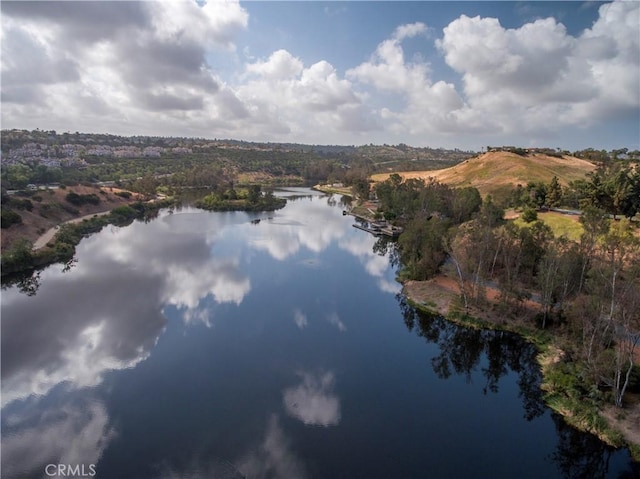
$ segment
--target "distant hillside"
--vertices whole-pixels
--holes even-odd
[[[595,169],[595,165],[591,162],[570,156],[555,157],[537,153],[522,156],[508,152],[489,152],[464,161],[452,167],[438,170],[406,172],[398,173],[404,178],[434,178],[438,181],[455,187],[474,186],[484,195],[489,194],[499,196],[512,186],[519,184],[524,186],[531,181],[550,182],[553,176],[557,176],[561,184],[565,185],[572,181],[585,178],[587,174]],[[388,178],[389,174],[376,174],[371,177],[375,182],[382,181]]]

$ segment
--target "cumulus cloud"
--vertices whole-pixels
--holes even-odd
[[[136,2],[2,2],[2,120],[7,127],[78,130],[81,124],[91,130],[127,133],[232,137],[262,141],[289,141],[315,143],[353,143],[392,138],[423,145],[425,138],[436,138],[460,146],[460,134],[509,137],[544,135],[566,127],[581,128],[625,117],[636,117],[640,102],[639,3],[624,1],[601,4],[596,22],[578,34],[569,34],[559,18],[540,18],[512,29],[503,27],[497,18],[458,16],[439,32],[421,22],[398,25],[387,39],[383,37],[367,61],[338,69],[326,57],[307,61],[289,46],[255,58],[253,45],[243,45],[240,55],[235,48],[241,33],[250,29],[249,14],[236,0],[199,2],[193,1]],[[439,53],[448,69],[430,61]],[[417,54],[406,54],[408,42]]]
[[[289,80],[298,77],[302,72],[304,67],[302,61],[295,57],[285,50],[277,50],[266,60],[259,60],[246,66],[246,72],[259,75],[265,79],[274,81]]]
[[[454,129],[456,121],[455,114],[465,106],[453,84],[442,81],[432,82],[430,64],[418,58],[409,62],[405,57],[402,40],[426,32],[426,25],[419,23],[399,26],[391,38],[380,43],[371,59],[346,72],[347,77],[359,82],[371,85],[377,90],[389,92],[401,96],[402,100],[399,107],[383,107],[380,112],[381,119],[386,122],[389,128],[398,132],[407,131],[411,134],[418,134],[430,131],[446,131]]]
[[[461,75],[463,89],[459,92],[455,85],[435,78],[430,64],[418,58],[411,62],[405,58],[402,40],[426,33],[427,28],[420,23],[399,26],[390,38],[380,43],[369,61],[347,71],[347,77],[355,82],[370,85],[378,91],[399,95],[404,100],[400,106],[383,106],[378,113],[388,130],[413,134],[438,133],[443,134],[504,132],[508,133],[549,131],[564,126],[602,122],[617,115],[635,111],[640,105],[640,51],[638,45],[639,4],[635,2],[615,2],[600,6],[599,18],[590,29],[575,37],[568,34],[564,25],[553,18],[543,18],[514,29],[505,29],[496,18],[469,17],[462,15],[444,28],[442,37],[434,41],[447,65]]]
[[[497,19],[461,16],[446,27],[437,43],[448,65],[462,75],[465,95],[470,109],[491,119],[504,131],[549,129],[564,125],[603,121],[614,111],[631,110],[640,106],[639,74],[640,58],[638,27],[639,21],[639,4],[635,2],[617,2],[600,6],[599,18],[592,27],[576,37],[569,35],[563,25],[552,18],[540,19],[516,29],[504,29]]]
[[[323,60],[306,67],[300,59],[285,50],[277,50],[267,58],[246,65],[244,78],[246,82],[236,88],[238,98],[253,109],[254,118],[271,125],[280,125],[281,130],[298,137],[312,138],[315,132],[326,134],[330,132],[339,133],[344,130],[352,132],[363,132],[378,128],[377,124],[367,115],[368,111],[364,106],[362,97],[348,80],[340,77],[334,67],[328,62]]]
[[[405,24],[398,27],[397,28],[394,33],[394,39],[400,40],[426,34],[427,28],[425,24],[421,22],[417,22],[412,24]]]
[[[224,87],[206,58],[210,50],[230,51],[234,49],[233,39],[248,24],[248,13],[235,1],[213,1],[199,4],[194,1],[162,2],[11,2],[2,4],[2,29],[3,33],[2,60],[2,101],[6,104],[4,116],[25,118],[50,117],[63,127],[70,125],[75,131],[80,117],[117,130],[116,123],[131,124],[133,129],[157,121],[164,121],[177,115],[201,125],[216,114],[225,114],[230,109],[242,115],[243,109],[233,104],[232,93]],[[156,119],[148,113],[163,113]],[[96,103],[101,107],[95,112]]]

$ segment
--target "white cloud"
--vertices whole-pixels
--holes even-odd
[[[369,61],[347,71],[347,77],[365,84],[369,84],[378,90],[390,92],[401,96],[402,100],[399,106],[384,107],[380,112],[381,119],[386,122],[389,128],[399,133],[408,131],[412,136],[434,131],[443,132],[455,130],[457,121],[462,116],[456,116],[456,112],[464,108],[464,104],[453,84],[442,81],[432,82],[430,65],[418,58],[412,62],[406,61],[401,41],[405,39],[426,32],[426,28],[422,23],[399,26],[392,37],[378,45],[375,53]]]
[[[240,5],[238,1],[226,0],[215,0],[206,2],[200,7],[196,2],[182,1],[165,1],[153,2],[151,8],[153,19],[153,23],[159,38],[170,41],[176,40],[231,49],[235,49],[233,40],[237,32],[247,27],[248,21],[248,14]]]
[[[314,135],[325,135],[331,132],[338,134],[345,130],[355,132],[367,131],[378,127],[367,116],[367,111],[363,106],[363,96],[356,91],[350,81],[339,77],[335,67],[323,60],[306,67],[301,60],[285,50],[278,50],[265,60],[259,60],[246,65],[244,78],[246,82],[236,87],[237,96],[253,114],[252,122],[258,121],[262,125],[277,125],[280,131],[298,138],[306,138],[310,141],[321,141]]]
[[[445,27],[443,38],[436,42],[448,65],[463,75],[464,92],[470,109],[493,122],[507,132],[548,130],[567,125],[604,121],[615,111],[629,111],[640,106],[639,72],[640,58],[638,27],[640,20],[638,16],[640,3],[634,2],[616,2],[599,7],[600,17],[596,23],[577,37],[570,36],[563,25],[552,18],[540,19],[516,29],[504,29],[497,19],[462,16]]]
[[[309,62],[289,45],[255,59],[256,46],[244,43],[238,55],[235,43],[251,37],[249,14],[237,1],[156,1],[152,2],[8,2],[2,3],[2,120],[5,127],[103,131],[116,133],[231,137],[261,141],[287,141],[317,143],[357,143],[401,141],[419,145],[430,139],[460,146],[476,138],[530,138],[579,129],[634,115],[640,106],[639,2],[621,1],[600,5],[596,22],[578,35],[570,35],[558,18],[541,18],[514,28],[503,28],[498,19],[460,16],[438,31],[420,22],[398,25],[387,39],[382,39],[367,62],[337,67],[321,55]],[[432,63],[434,47],[451,70],[442,72],[439,63]],[[408,41],[417,52],[409,58],[405,51]],[[332,6],[325,11],[343,10]]]
[[[246,72],[256,74],[268,80],[275,81],[289,80],[297,77],[303,72],[303,65],[302,61],[295,57],[285,50],[278,50],[271,54],[268,60],[259,60],[246,66]]]
[[[427,28],[425,24],[421,22],[417,22],[412,24],[405,24],[397,27],[394,33],[394,38],[400,41],[406,38],[416,37],[414,36],[426,34]]]
[[[224,86],[207,60],[207,53],[212,50],[230,51],[234,49],[233,39],[247,26],[248,14],[236,1],[214,1],[199,5],[194,1],[160,2],[86,2],[75,4],[63,2],[3,4],[2,29],[3,34],[2,75],[3,123],[16,122],[27,127],[41,123],[45,117],[59,129],[78,130],[81,122],[95,131],[161,132],[178,119],[199,130],[226,119],[246,116],[243,106],[234,101],[233,92]]]

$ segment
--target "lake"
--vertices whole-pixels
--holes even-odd
[[[416,312],[402,300],[391,246],[352,226],[354,218],[342,215],[341,199],[298,187],[278,192],[290,200],[284,209],[271,213],[207,212],[188,207],[161,211],[156,219],[121,228],[109,227],[79,243],[73,264],[49,266],[29,281],[2,290],[2,478],[80,477],[123,478],[562,478],[634,477],[639,471],[626,450],[612,450],[592,436],[574,431],[542,404],[534,349],[513,334],[471,330]]]

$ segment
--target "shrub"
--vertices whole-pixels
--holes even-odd
[[[539,218],[535,209],[529,207],[525,207],[522,214],[522,220],[526,222],[526,223],[530,223],[535,221]]]
[[[12,198],[9,203],[11,206],[21,210],[33,211],[33,203],[28,199]]]
[[[2,210],[0,214],[1,224],[1,228],[4,229],[8,228],[14,224],[22,224],[22,217],[17,213],[12,210]]]
[[[127,205],[123,205],[115,208],[110,211],[113,216],[129,219],[135,218],[139,213],[133,208]]]
[[[81,195],[76,193],[72,191],[67,194],[65,198],[68,202],[76,206],[81,206],[85,204],[92,204],[96,205],[100,203],[100,198],[96,194],[90,193],[92,194]]]

